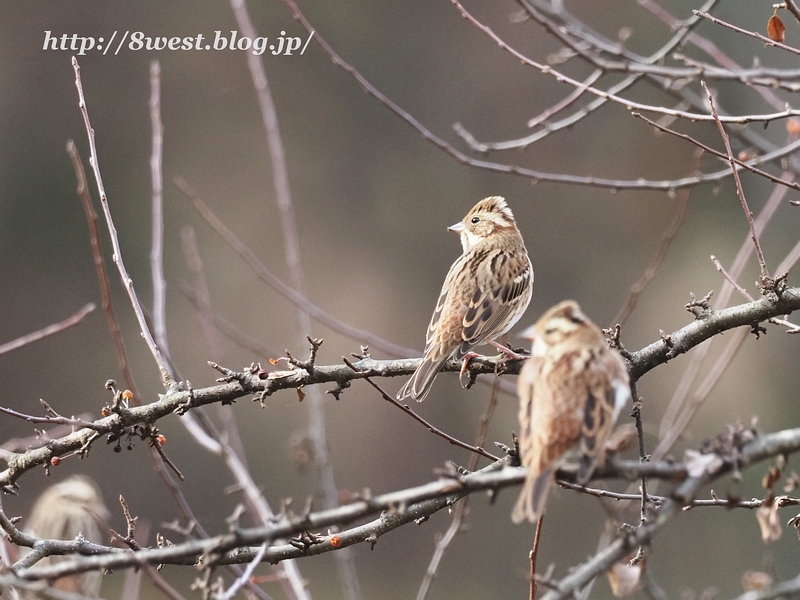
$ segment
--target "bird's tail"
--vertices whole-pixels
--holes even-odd
[[[406,383],[397,394],[396,398],[401,401],[409,397],[413,398],[419,402],[423,401],[428,394],[436,377],[447,358],[441,361],[433,361],[425,359]]]
[[[511,518],[513,522],[518,524],[525,519],[534,524],[544,512],[545,505],[553,480],[552,469],[548,469],[537,475],[527,477],[525,481],[521,492],[512,512]]]

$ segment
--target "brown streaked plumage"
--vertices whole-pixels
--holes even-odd
[[[522,491],[512,513],[512,519],[516,524],[524,520],[535,522],[542,513],[555,470],[563,455],[579,441],[580,461],[577,479],[580,484],[588,483],[595,468],[604,458],[604,445],[612,430],[617,416],[630,399],[629,379],[625,363],[617,351],[609,347],[601,330],[585,316],[575,301],[567,300],[549,309],[536,324],[523,332],[523,336],[533,341],[531,356],[522,368],[518,380],[521,462],[528,471]]]
[[[435,378],[446,361],[451,358],[460,360],[477,346],[505,334],[518,321],[529,304],[533,289],[533,269],[522,238],[510,209],[502,197],[492,196],[478,202],[460,222],[447,229],[460,233],[463,253],[452,265],[446,277],[427,331],[423,362],[396,396],[399,401],[409,397],[422,401],[429,392]]]

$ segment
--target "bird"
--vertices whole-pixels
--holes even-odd
[[[84,475],[75,475],[47,488],[34,503],[25,531],[29,534],[42,539],[71,540],[80,535],[91,542],[102,543],[101,523],[106,522],[110,516],[99,489],[93,480]],[[89,571],[64,576],[51,582],[52,587],[63,592],[71,592],[85,598],[95,598],[99,596],[102,580],[102,571]],[[50,594],[28,591],[22,595],[25,600],[37,600],[50,596]],[[41,559],[36,565],[54,564],[70,558],[54,556]]]
[[[588,482],[595,468],[604,461],[604,446],[622,409],[629,403],[631,396],[629,377],[625,363],[619,352],[608,345],[602,332],[582,311],[577,302],[566,300],[549,309],[535,324],[523,331],[521,335],[532,342],[531,356],[523,366],[518,377],[519,417],[520,428],[519,451],[522,466],[528,469],[521,493],[512,511],[512,519],[516,524],[526,520],[533,523],[542,515],[549,490],[554,479],[553,474],[569,449],[578,444],[580,454],[577,481],[582,486]]]
[[[459,234],[463,251],[449,269],[428,327],[423,361],[397,395],[398,401],[410,397],[422,402],[427,395],[440,369],[451,358],[459,360],[469,355],[477,345],[491,343],[507,354],[512,352],[493,341],[512,328],[527,309],[533,293],[534,272],[526,247],[511,210],[502,196],[491,196],[478,202],[461,221],[447,228]]]

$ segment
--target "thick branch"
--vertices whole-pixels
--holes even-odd
[[[655,517],[633,531],[626,533],[559,582],[541,600],[554,600],[570,597],[596,577],[608,571],[614,563],[622,559],[638,546],[649,543],[666,523],[673,517],[681,513],[683,506],[690,504],[699,490],[708,484],[736,468],[744,467],[773,456],[789,453],[800,449],[800,429],[786,430],[762,437],[742,448],[734,460],[728,459],[719,468],[712,472],[705,472],[701,476],[687,478],[658,509]]]
[[[53,579],[74,573],[97,569],[117,569],[145,564],[196,564],[198,560],[212,560],[217,564],[251,562],[263,543],[297,534],[292,543],[269,547],[264,554],[264,561],[273,562],[328,552],[359,542],[375,543],[380,535],[410,522],[421,522],[437,511],[450,506],[465,495],[483,490],[496,490],[521,484],[526,472],[520,468],[506,468],[508,457],[474,473],[464,475],[454,472],[451,476],[413,488],[388,493],[371,498],[366,491],[362,500],[332,509],[300,516],[283,516],[278,522],[255,528],[240,529],[209,539],[194,540],[176,545],[131,552],[108,548],[110,554],[80,557],[50,565],[16,570],[17,576],[27,579]],[[598,470],[597,477],[635,480],[643,475],[683,481],[661,506],[655,519],[620,538],[556,585],[546,598],[560,598],[570,595],[638,545],[648,542],[670,518],[680,513],[683,506],[691,503],[700,488],[736,468],[741,468],[770,457],[800,450],[800,427],[764,436],[745,446],[733,456],[722,456],[722,465],[713,472],[687,478],[686,465],[667,463],[640,463],[636,461],[611,461]],[[365,524],[331,535],[319,535],[310,532],[334,525],[341,525],[380,512],[379,517]],[[574,481],[577,470],[574,465],[558,471],[559,479]]]
[[[800,310],[800,288],[788,288],[778,297],[768,297],[753,302],[718,310],[710,309],[700,314],[694,322],[630,355],[629,372],[634,379],[638,379],[653,368],[682,354],[715,335],[742,326],[754,326],[770,318]]]
[[[42,447],[13,455],[8,460],[8,468],[0,474],[0,486],[9,491],[20,476],[30,469],[47,463],[54,457],[78,450],[87,450],[95,440],[109,433],[120,433],[135,424],[151,424],[170,413],[183,414],[193,408],[218,402],[228,404],[253,393],[260,402],[277,391],[333,382],[339,392],[355,379],[382,377],[408,376],[418,367],[422,359],[379,360],[365,357],[353,364],[356,371],[344,364],[325,366],[308,365],[291,370],[267,372],[257,364],[238,372],[210,363],[215,368],[225,375],[218,385],[197,390],[171,390],[157,401],[140,407],[126,408],[122,405],[115,408],[115,414],[93,422],[90,428],[85,428],[53,441]],[[771,292],[767,298],[717,311],[710,308],[701,313],[694,322],[629,355],[629,373],[637,380],[653,368],[682,354],[716,334],[742,326],[754,326],[773,317],[781,316],[800,309],[800,288],[788,288],[779,294]],[[495,374],[499,357],[472,359],[469,372],[477,374]],[[522,362],[510,360],[504,364],[504,373],[517,375]],[[446,372],[458,372],[461,364],[450,360],[442,369]]]

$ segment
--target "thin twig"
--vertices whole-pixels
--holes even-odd
[[[0,345],[0,355],[7,353],[51,335],[58,333],[80,323],[84,318],[88,314],[96,309],[96,304],[92,303],[88,303],[73,315],[60,322],[49,325],[39,330],[25,335],[4,344]]]
[[[467,514],[469,495],[456,504],[449,527],[437,542],[432,556],[416,597],[416,600],[424,600],[427,596],[445,552],[455,537],[463,529],[463,522]],[[480,420],[480,425],[475,443],[475,447],[483,447],[491,420],[498,403],[499,389],[499,380],[495,379],[493,383],[489,401],[486,411]],[[479,457],[478,453],[471,453],[466,471],[471,472],[476,469]]]
[[[151,446],[153,446],[164,463],[173,471],[180,481],[185,481],[185,477],[178,468],[166,455],[163,450],[160,443],[154,440]]]
[[[77,149],[73,141],[69,140],[67,144],[67,150],[73,165],[77,182],[77,193],[81,199],[89,230],[92,250],[101,296],[101,305],[105,313],[110,333],[115,346],[119,369],[126,383],[127,388],[134,392],[134,403],[140,402],[128,359],[120,328],[113,309],[108,278],[98,236],[98,216],[95,210],[89,193],[83,164]]]
[[[708,146],[688,135],[676,131],[662,125],[652,120],[637,112],[632,112],[631,115],[642,120],[661,131],[687,141],[695,145],[707,153],[727,161],[732,161],[738,166],[748,170],[775,183],[783,185],[795,190],[800,191],[800,184],[782,179],[753,166],[753,161],[744,161],[716,150]]]
[[[658,434],[659,444],[652,454],[655,459],[661,458],[669,449],[689,422],[694,413],[704,400],[697,393],[693,394],[691,400],[687,400],[690,388],[699,373],[703,360],[710,350],[714,341],[695,348],[693,359],[687,366],[672,396],[662,419]],[[772,219],[781,205],[788,190],[782,186],[775,186],[772,193],[756,218],[756,230],[760,235]],[[730,275],[735,280],[741,276],[747,261],[753,250],[753,246],[748,237],[743,241],[730,269]],[[734,290],[729,284],[723,283],[721,290],[716,296],[716,303],[719,308],[727,306]],[[728,340],[728,346],[734,356],[733,347],[740,345],[744,338],[737,333],[732,340]],[[794,174],[788,171],[781,174],[785,178],[794,178]],[[702,385],[701,388],[709,390],[710,386]],[[786,268],[779,268],[779,272],[784,272]]]
[[[276,356],[280,354],[271,351],[261,344],[249,338],[215,313],[212,307],[209,290],[206,281],[205,271],[199,249],[197,246],[194,228],[187,225],[181,229],[182,248],[188,268],[192,276],[192,284],[182,284],[181,289],[195,307],[208,354],[212,356],[220,355],[221,351],[217,334],[218,330],[241,345],[243,340],[251,342],[257,356]],[[246,465],[247,463],[246,454],[234,413],[227,406],[217,405],[216,415],[222,426],[224,434],[239,459]]]
[[[529,554],[530,566],[530,577],[529,600],[535,600],[535,598],[537,587],[536,566],[543,522],[544,514],[541,514],[538,518],[536,525],[533,546]]]
[[[114,261],[118,268],[124,286],[127,292],[138,321],[141,332],[154,358],[160,372],[163,385],[169,390],[176,384],[170,374],[168,366],[164,356],[153,338],[137,295],[134,288],[133,281],[128,274],[123,262],[119,240],[112,218],[108,201],[100,172],[94,132],[90,122],[80,75],[80,68],[76,59],[73,55],[72,62],[75,74],[75,82],[79,97],[79,106],[85,123],[90,149],[90,162],[92,166],[102,206],[112,243]]]
[[[728,136],[723,126],[715,107],[713,97],[705,83],[701,80],[701,85],[706,94],[710,107],[712,115],[717,125],[725,145],[728,159],[732,170],[737,192],[747,219],[760,268],[762,280],[762,284],[765,285],[769,279],[769,274],[756,230],[752,214],[746,200],[739,177],[738,172]]]
[[[473,446],[454,437],[434,426],[419,415],[407,405],[403,404],[387,393],[368,376],[362,377],[380,393],[384,400],[389,402],[410,416],[423,425],[432,433],[445,439],[452,444],[460,447],[494,461],[501,460],[479,446]],[[355,372],[359,372],[359,368],[346,358],[343,358],[344,363]]]
[[[73,427],[77,427],[96,428],[96,424],[90,421],[78,418],[69,418],[61,416],[55,416],[39,417],[22,413],[18,411],[5,407],[0,406],[0,412],[26,421],[31,423],[48,424],[65,425]]]
[[[733,288],[740,292],[748,301],[752,301],[755,299],[747,291],[747,290],[740,286],[726,270],[716,256],[712,255],[709,257],[716,268],[730,284]]]
[[[621,105],[629,109],[668,115],[695,121],[710,121],[715,120],[709,115],[665,108],[660,106],[642,104],[590,86],[586,86],[581,82],[553,69],[551,65],[546,65],[533,60],[514,49],[506,42],[497,36],[490,28],[479,21],[474,17],[456,0],[451,0],[461,14],[495,41],[498,45],[524,64],[532,67],[547,75],[552,76],[558,83],[566,83],[577,88],[585,88],[588,92],[601,98],[605,98]],[[723,122],[743,124],[753,122],[767,122],[777,119],[800,115],[800,111],[787,108],[776,113],[757,115],[725,116],[719,117]]]
[[[237,594],[241,588],[249,584],[253,573],[260,564],[267,549],[267,544],[265,541],[259,548],[254,557],[244,570],[242,574],[228,589],[224,594],[220,596],[220,600],[229,600]]]
[[[312,26],[299,9],[293,0],[283,0],[292,10],[294,16],[308,32],[315,32],[314,39],[331,58],[334,64],[342,68],[354,78],[366,92],[374,97],[382,104],[417,131],[428,141],[463,164],[494,172],[521,176],[536,181],[546,181],[565,184],[607,188],[615,190],[627,190],[646,189],[668,191],[694,186],[700,183],[718,181],[730,177],[731,171],[727,169],[708,174],[691,176],[673,180],[652,181],[641,178],[634,180],[619,180],[589,176],[582,176],[548,173],[514,165],[475,159],[460,151],[432,132],[369,82],[360,72],[347,62],[343,60]],[[658,112],[698,120],[712,120],[708,114],[664,110],[651,106],[647,107],[630,102],[628,108]],[[791,112],[784,111],[770,115],[737,117],[733,118],[721,117],[727,122],[731,120],[743,123],[791,116]],[[794,151],[794,147],[778,149],[761,157],[762,161],[774,160],[790,154]],[[614,95],[587,88],[594,93],[599,93],[601,98],[617,98]],[[562,74],[556,74],[564,81],[571,81]],[[550,66],[542,67],[551,73],[555,73]],[[583,86],[581,82],[574,81],[579,86]]]
[[[150,163],[152,183],[152,241],[150,257],[153,286],[153,326],[155,340],[166,356],[169,357],[169,351],[166,330],[166,284],[163,265],[164,258],[163,253],[164,222],[163,205],[163,126],[161,118],[161,98],[160,63],[156,60],[150,63],[150,83],[151,93],[149,102],[152,136],[152,146]],[[175,373],[170,373],[175,379]]]
[[[294,305],[306,311],[313,319],[348,338],[381,350],[392,356],[408,356],[422,354],[419,350],[409,349],[393,343],[365,330],[358,329],[332,316],[274,275],[256,256],[213,212],[194,189],[180,177],[176,177],[173,181],[201,216],[248,265],[260,279]]]
[[[527,126],[531,128],[538,126],[546,122],[549,118],[567,108],[576,102],[579,98],[585,94],[586,88],[595,82],[605,72],[601,69],[596,69],[591,75],[584,80],[582,85],[574,90],[559,102],[549,107],[537,116],[532,118],[528,121]],[[547,127],[547,131],[552,131],[552,127]]]
[[[631,286],[629,295],[625,303],[620,309],[611,322],[609,326],[623,325],[635,309],[641,296],[658,271],[666,257],[673,241],[681,227],[685,223],[688,212],[689,202],[693,188],[683,189],[678,205],[677,210],[670,225],[663,233],[661,244],[640,278]]]
[[[245,54],[259,104],[269,149],[276,200],[284,239],[285,261],[294,290],[305,298],[303,270],[298,231],[289,182],[289,174],[275,106],[262,57],[251,51]],[[337,506],[339,493],[329,452],[323,405],[323,396],[317,386],[309,390],[306,402],[308,413],[308,433],[314,447],[313,462],[319,470],[320,484],[324,497],[325,506],[329,508]],[[336,554],[337,567],[345,596],[348,600],[360,600],[362,595],[352,554],[348,549]],[[255,40],[257,34],[250,17],[245,0],[231,0],[231,6],[238,25],[243,35]],[[311,316],[303,308],[297,307],[300,347],[311,331]],[[308,593],[303,589],[299,589],[298,597],[305,597]]]
[[[705,12],[694,10],[692,12],[697,16],[704,18],[716,24],[730,29],[738,33],[746,35],[757,39],[765,43],[766,46],[773,46],[787,51],[796,54],[800,55],[800,49],[794,48],[790,46],[774,41],[767,37],[759,33],[746,30],[721,20]]]
[[[549,123],[538,131],[526,136],[521,139],[490,143],[479,142],[461,126],[457,125],[456,130],[472,149],[479,152],[495,150],[523,149],[555,132],[574,125],[594,112],[608,102],[608,98],[599,97],[557,122]],[[562,27],[545,18],[531,2],[520,2],[530,17],[534,18],[561,42],[578,55],[598,67],[594,73],[609,73],[613,65],[598,58],[599,52],[586,51],[590,44],[607,52],[612,50],[611,44],[606,43],[602,44],[595,38],[588,40],[589,36],[574,34],[581,39],[573,42],[573,36],[567,35]],[[701,20],[697,17],[678,23],[673,27],[674,33],[670,40],[648,57],[637,57],[633,64],[647,70],[632,74],[609,88],[608,93],[618,95],[631,87],[645,75],[652,75],[658,64],[678,47]],[[497,43],[501,48],[511,51],[505,42],[495,35],[490,28],[481,23],[458,3],[452,0],[463,16]],[[584,94],[593,81],[591,76],[567,97],[574,98]],[[708,11],[718,0],[709,0],[704,7]],[[569,104],[562,101],[556,107]],[[582,27],[581,34],[586,30]],[[684,72],[683,77],[689,76]]]
[[[179,290],[197,311],[201,326],[204,330],[204,336],[207,336],[206,327],[210,327],[214,334],[220,333],[238,346],[258,357],[271,357],[280,356],[282,353],[276,349],[267,346],[258,339],[251,337],[228,320],[214,311],[207,312],[208,307],[202,303],[206,302],[201,296],[196,285],[193,289],[187,282],[181,282]],[[209,347],[209,355],[214,356],[221,354],[219,344],[213,344],[214,352]]]

